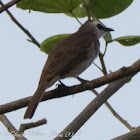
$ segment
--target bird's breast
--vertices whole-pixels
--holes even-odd
[[[85,55],[87,55],[87,58],[83,61],[81,63],[79,67],[79,69],[82,70],[78,72],[80,72],[79,75],[81,73],[91,65],[97,56],[99,52],[99,45],[95,45],[93,42],[90,47],[89,45],[89,48]]]
[[[96,45],[93,41],[93,44],[91,41],[91,45],[87,46],[83,49],[81,48],[77,54],[76,58],[75,56],[76,59],[74,60],[67,66],[63,72],[63,74],[61,76],[62,79],[66,77],[73,77],[77,76],[87,69],[92,63],[97,56],[99,51],[99,46],[98,42]]]

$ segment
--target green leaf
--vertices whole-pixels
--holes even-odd
[[[134,0],[91,0],[91,11],[95,17],[99,18],[97,19],[104,18],[108,18],[116,15],[120,13],[126,9],[133,1]]]
[[[72,10],[78,6],[79,6],[79,5],[81,2],[81,0],[23,0],[17,4],[17,7],[25,10],[30,9],[30,10],[39,11],[47,13],[64,13],[72,11]]]
[[[58,35],[52,36],[43,41],[40,46],[41,50],[46,53],[49,54],[50,50],[57,44],[62,40],[70,35],[71,34],[60,34],[62,35]]]
[[[111,41],[112,39],[111,33],[109,32],[108,32],[103,36],[105,37],[103,37],[106,42],[107,43]]]
[[[71,13],[64,13],[67,15],[71,17],[73,17],[76,16],[74,17],[80,18],[86,17],[87,16],[85,8],[83,6],[79,5],[79,6],[72,10],[72,13],[75,15],[73,16]]]
[[[140,36],[123,36],[125,37],[120,37],[112,40],[111,42],[116,41],[125,46],[130,46],[135,45],[139,43],[140,43]]]

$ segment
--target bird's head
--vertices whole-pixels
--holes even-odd
[[[84,30],[82,31],[87,32],[89,31],[95,33],[93,34],[97,34],[98,39],[99,38],[103,36],[104,35],[106,34],[104,33],[111,31],[115,31],[113,29],[105,27],[102,23],[101,23],[97,21],[89,20],[85,22],[80,28],[80,30]]]
[[[99,38],[105,35],[106,32],[115,31],[113,29],[105,27],[103,24],[97,21],[91,21],[94,26],[95,26],[97,30],[98,38]]]

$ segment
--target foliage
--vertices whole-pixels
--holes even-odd
[[[125,46],[130,46],[135,45],[139,43],[140,43],[140,36],[123,36],[125,37],[121,37],[111,40],[110,42],[116,41]]]
[[[40,48],[41,46],[41,50],[48,54],[52,48],[53,47],[58,43],[65,38],[71,34],[60,34],[62,35],[58,35],[52,36],[48,38],[42,42]]]
[[[88,17],[88,19],[92,17],[95,21],[95,19],[99,21],[104,18],[109,18],[121,13],[130,6],[133,1],[134,0],[89,0],[76,0],[23,0],[17,4],[17,7],[22,9],[25,10],[30,10],[42,12],[47,13],[58,13],[56,14],[63,13],[70,17],[74,17],[78,21],[77,17],[78,18]],[[93,109],[92,109],[88,107],[83,111],[86,115],[83,116],[85,116],[89,115],[90,116],[93,114],[92,111],[95,110],[94,114],[95,113],[97,109],[101,106],[101,104],[105,103],[109,109],[110,110],[112,110],[113,115],[116,114],[113,109],[110,109],[111,107],[107,101],[108,98],[112,95],[119,89],[127,82],[130,82],[132,77],[137,73],[134,72],[138,72],[140,67],[136,67],[137,66],[138,62],[136,62],[130,67],[124,67],[117,72],[121,74],[118,76],[116,76],[116,72],[109,74],[112,76],[107,75],[107,76],[96,79],[94,80],[97,81],[105,81],[109,78],[109,83],[108,87],[103,90],[103,92],[92,101],[94,103],[93,104],[89,106],[95,105]],[[116,41],[122,45],[125,46],[132,46],[137,44],[140,43],[140,36],[131,35],[129,36],[118,37],[114,39],[112,39],[112,37],[111,33],[107,33],[104,37],[104,39],[106,43],[104,54],[100,53],[99,52],[99,57],[102,69],[97,64],[96,66],[102,71],[104,75],[108,74],[104,61],[104,56],[107,49],[107,44]],[[44,40],[40,45],[30,33],[28,30],[24,29],[22,25],[18,23],[16,19],[12,16],[12,15],[8,10],[8,14],[15,23],[16,24],[26,33],[31,40],[28,40],[31,42],[37,45],[41,50],[47,54],[49,54],[50,50],[57,44],[62,40],[70,35],[71,34],[61,34],[52,36]],[[87,90],[89,86],[91,87],[92,82],[94,83],[92,80],[90,85],[86,84],[88,83],[79,78],[84,84],[79,86],[72,87],[71,89],[74,89],[76,93],[82,89]],[[75,128],[75,125],[77,130],[73,129],[76,131],[81,127],[81,123],[76,123],[74,122],[74,123],[70,123],[70,128]],[[121,121],[128,129],[133,130],[133,127],[127,125],[130,125],[125,121],[123,121],[121,117],[118,117],[119,121]],[[83,120],[81,121],[84,122],[82,125],[90,118],[84,117],[81,115]],[[117,81],[110,83],[114,80],[111,79],[113,74]],[[100,99],[100,97],[102,102],[98,102],[98,107],[96,103],[96,101]],[[78,121],[82,119],[80,119],[77,117],[74,121],[80,122]],[[129,78],[127,74],[130,72],[131,75]],[[92,90],[97,96],[99,94]],[[75,124],[79,124],[78,128]],[[73,124],[74,127],[71,127],[71,124]],[[119,78],[123,78],[120,81]],[[108,94],[105,94],[107,90]],[[64,129],[65,131],[68,127]],[[74,93],[72,90],[68,90],[71,91]],[[29,98],[26,99],[29,101]],[[17,101],[15,104],[16,104],[17,107]],[[23,104],[20,105],[23,107]],[[89,109],[88,112],[86,109]],[[124,79],[124,77],[126,78],[128,79]],[[25,101],[26,103],[27,105],[27,101]],[[34,128],[34,125],[32,122],[33,126]],[[96,87],[93,86],[92,88]],[[63,92],[66,93],[68,92]]]
[[[44,0],[23,0],[17,4],[17,7],[22,9],[25,10],[31,10],[43,12],[48,13],[63,13],[68,16],[78,18],[82,18],[87,16],[88,14],[85,7],[87,6],[89,6],[90,10],[91,14],[95,20],[96,19],[107,18],[112,17],[120,13],[130,6],[133,1],[134,0],[90,0],[90,4],[89,1],[89,0]],[[110,43],[114,41],[116,41],[125,46],[131,46],[136,44],[140,42],[140,36],[129,36],[119,37],[115,39],[112,39],[111,33],[107,33],[104,37],[106,43]],[[70,34],[65,34],[61,35],[57,35],[50,37],[46,39],[41,44],[41,50],[48,54],[51,48],[57,44],[60,41],[69,35]]]
[[[133,1],[134,0],[91,0],[91,11],[95,17],[100,18],[100,19],[103,18],[108,18],[116,15],[120,13],[126,9]]]
[[[17,4],[17,7],[21,8],[25,10],[28,9],[32,10],[37,11],[48,13],[64,13],[72,11],[72,10],[78,6],[81,2],[81,0],[25,0],[21,1],[21,2]]]

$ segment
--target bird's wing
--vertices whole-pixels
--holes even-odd
[[[48,81],[55,77],[55,76],[60,74],[67,66],[72,64],[75,60],[80,59],[79,61],[81,61],[86,57],[86,53],[89,46],[94,42],[94,36],[93,38],[91,34],[86,35],[77,33],[70,35],[70,36],[63,40],[52,49],[49,55],[45,65],[43,69],[42,74],[40,80],[40,82],[46,80],[44,81]],[[95,42],[99,43],[98,42],[98,40],[95,41]],[[79,63],[78,61],[76,62],[78,63]]]

